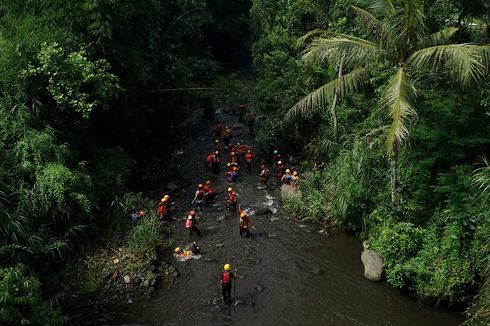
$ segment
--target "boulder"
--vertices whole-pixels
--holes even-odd
[[[289,199],[301,199],[302,195],[301,191],[292,187],[289,185],[282,185],[281,188],[281,196],[283,201]]]
[[[371,281],[381,281],[383,272],[384,266],[382,259],[379,254],[372,250],[368,249],[368,242],[363,243],[364,250],[361,256],[361,260],[364,266],[364,277]]]
[[[130,282],[131,281],[129,276],[127,275],[126,275],[123,277],[124,281],[125,284],[129,284]]]

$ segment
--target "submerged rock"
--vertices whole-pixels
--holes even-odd
[[[364,265],[364,277],[371,281],[381,281],[383,272],[384,266],[382,259],[379,254],[372,250],[368,249],[368,243],[365,241],[363,244],[364,250],[361,256],[361,260]]]

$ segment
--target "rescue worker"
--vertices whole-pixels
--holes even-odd
[[[211,168],[214,172],[219,172],[220,168],[220,160],[219,151],[215,151],[211,156],[212,157]]]
[[[291,185],[293,188],[298,189],[299,187],[299,173],[296,171],[294,171],[292,176]]]
[[[251,236],[250,231],[250,226],[255,229],[254,223],[253,222],[250,216],[245,211],[240,208],[240,236],[243,237],[245,233],[246,238]]]
[[[193,234],[193,232],[196,232],[199,237],[202,237],[202,235],[200,231],[197,227],[197,221],[190,215],[189,214],[185,225],[189,232],[189,236],[190,238]]]
[[[274,152],[277,148],[277,140],[275,136],[273,134],[272,136],[269,140],[269,147],[270,157],[272,157],[274,156]]]
[[[216,139],[214,143],[215,145],[215,151],[221,151],[221,144],[219,139]]]
[[[229,146],[231,138],[232,138],[232,131],[230,127],[226,125],[225,125],[223,137],[223,142],[225,146]]]
[[[248,149],[247,154],[245,154],[245,160],[246,168],[250,171],[252,167],[252,161],[255,156],[255,153],[254,155],[250,149],[249,151]]]
[[[281,182],[284,184],[290,185],[292,181],[291,169],[286,169],[285,173],[281,178]]]
[[[205,196],[205,204],[208,205],[212,203],[218,193],[212,186],[210,180],[207,180],[204,186]]]
[[[274,164],[277,169],[278,162],[281,161],[282,157],[281,154],[279,154],[278,150],[274,150],[273,155]]]
[[[169,207],[167,205],[169,200],[169,196],[167,195],[166,195],[161,199],[158,209],[159,218],[162,220],[171,220],[171,218],[168,213],[169,209]]]
[[[220,279],[220,283],[222,288],[222,293],[224,302],[227,304],[231,304],[231,299],[232,281],[235,277],[235,276],[231,270],[231,265],[229,264],[225,264],[224,267],[224,271]]]
[[[243,122],[245,114],[246,109],[246,105],[244,104],[240,104],[238,109],[239,111],[239,122]]]
[[[264,187],[266,187],[270,176],[270,172],[268,168],[264,165],[261,165],[260,180]]]
[[[144,210],[141,210],[136,212],[132,214],[131,213],[132,221],[137,223],[138,222],[145,216],[145,214]]]
[[[183,251],[181,247],[176,247],[174,251],[174,254],[175,258],[185,258],[189,256],[193,255],[193,251],[188,249]]]
[[[205,193],[202,184],[198,184],[198,188],[192,201],[191,204],[194,205],[196,210],[201,210],[202,212],[202,208],[204,203]]]
[[[238,195],[234,189],[230,187],[227,191],[228,191],[227,200],[227,210],[230,211],[235,212],[237,207],[238,197]]]
[[[233,183],[234,183],[237,181],[238,175],[238,167],[234,166],[233,166],[230,171],[228,171],[225,175],[226,178],[228,182]]]
[[[279,179],[282,179],[282,177],[285,173],[286,168],[282,162],[283,161],[278,161],[278,162],[276,170],[276,174]]]
[[[235,152],[236,151],[232,151],[230,154],[230,161],[232,166],[237,167],[238,167],[239,163],[238,162],[238,157]]]
[[[296,167],[296,163],[295,159],[291,156],[289,157],[289,161],[286,165],[288,169],[294,170]]]
[[[215,138],[217,139],[221,139],[222,133],[222,126],[220,122],[218,121],[217,120],[215,127]]]
[[[256,116],[253,112],[249,114],[248,121],[248,126],[250,135],[254,135],[254,125],[256,121]]]
[[[213,153],[209,154],[206,158],[206,160],[205,164],[207,168],[211,169],[213,159],[212,154]]]

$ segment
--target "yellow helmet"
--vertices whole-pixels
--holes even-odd
[[[170,197],[167,193],[164,197],[164,198],[169,199]]]
[[[163,198],[162,198],[161,202],[165,203],[168,202],[169,198],[170,197],[165,197]]]
[[[287,168],[286,173],[291,173],[291,171],[292,170],[288,169]]]
[[[186,219],[191,220],[193,218],[192,215],[188,215],[188,218]]]
[[[174,251],[176,254],[180,253],[181,252],[181,248],[180,247],[176,247]]]
[[[230,271],[231,269],[231,265],[229,264],[225,264],[224,267],[225,272],[226,271]]]
[[[247,216],[247,213],[246,212],[242,212],[240,215],[241,218],[243,218]]]
[[[215,151],[215,154],[218,155],[219,153],[219,151]]]
[[[233,188],[229,187],[231,188],[227,188],[229,189],[226,191],[231,192],[233,191]]]

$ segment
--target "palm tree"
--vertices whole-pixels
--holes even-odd
[[[463,44],[451,44],[450,39],[456,32],[457,28],[447,28],[428,36],[424,25],[423,0],[366,0],[366,10],[352,5],[352,7],[368,35],[366,39],[344,34],[315,30],[302,37],[301,42],[307,44],[303,56],[304,61],[320,63],[327,62],[343,67],[348,73],[340,74],[338,78],[324,85],[304,98],[291,108],[285,117],[285,121],[293,121],[296,117],[325,107],[327,103],[333,103],[334,110],[337,98],[356,91],[370,82],[369,69],[373,67],[383,68],[390,72],[394,71],[381,95],[380,103],[392,120],[387,139],[387,154],[390,161],[391,193],[392,204],[396,205],[398,200],[397,185],[397,161],[399,149],[409,135],[408,124],[416,114],[415,105],[417,93],[414,77],[428,71],[438,75],[445,74],[451,79],[464,87],[468,87],[485,76],[490,50],[489,45]]]

